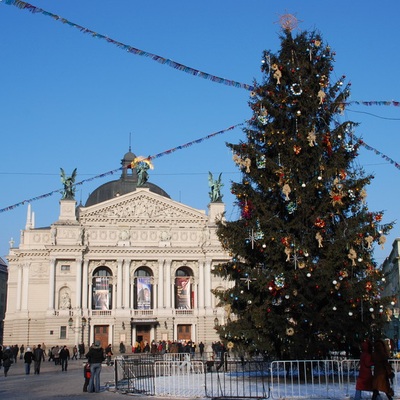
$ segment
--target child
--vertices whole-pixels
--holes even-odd
[[[91,370],[89,362],[84,365],[84,377],[85,379],[83,388],[83,392],[87,392],[87,390],[91,375]]]

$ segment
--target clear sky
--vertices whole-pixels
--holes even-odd
[[[34,14],[6,4],[4,0],[0,4],[0,133],[1,147],[0,182],[1,188],[0,209],[37,197],[32,203],[36,227],[46,227],[58,219],[60,194],[40,198],[45,194],[61,188],[60,166],[70,175],[75,167],[78,171],[77,182],[117,169],[124,154],[129,150],[129,134],[135,155],[152,156],[243,122],[251,117],[248,91],[199,78],[119,48],[103,39],[82,32],[41,13]],[[122,43],[216,76],[249,84],[261,79],[260,66],[263,49],[279,51],[280,16],[290,12],[300,20],[299,28],[303,30],[319,30],[337,56],[332,81],[344,75],[352,84],[350,101],[400,101],[400,51],[399,1],[297,0],[290,1],[246,0],[193,1],[183,0],[33,0],[30,4]],[[172,198],[195,208],[207,210],[209,201],[208,172],[222,174],[224,199],[229,220],[238,217],[239,211],[230,192],[230,182],[241,178],[225,143],[245,140],[242,130],[238,128],[153,160],[155,169],[150,172],[150,181],[162,187]],[[354,105],[348,107],[342,119],[361,123],[355,132],[372,150],[360,147],[359,163],[376,176],[368,190],[369,209],[385,211],[384,223],[398,219],[399,184],[400,170],[380,154],[400,163],[400,107],[377,105]],[[19,245],[20,230],[25,227],[27,208],[26,203],[0,213],[0,257],[7,258],[10,237]],[[119,172],[77,186],[76,200],[84,203],[95,188],[120,176]],[[376,248],[376,259],[379,264],[389,255],[394,238],[399,237],[399,226],[395,226],[383,250]]]

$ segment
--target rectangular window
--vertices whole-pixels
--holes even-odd
[[[60,339],[66,339],[67,326],[66,328],[66,326],[60,326]]]
[[[70,265],[61,265],[61,271],[70,271]]]

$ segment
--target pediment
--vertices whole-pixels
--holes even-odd
[[[147,223],[145,224],[170,222],[179,223],[199,223],[207,221],[208,217],[203,210],[198,210],[149,191],[148,189],[142,188],[122,196],[88,207],[80,208],[79,219],[82,224],[101,222],[107,222],[107,225],[111,224],[126,223]]]

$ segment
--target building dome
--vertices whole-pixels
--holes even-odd
[[[130,167],[132,162],[137,156],[129,150],[121,160],[122,172],[120,179],[108,182],[100,186],[90,194],[84,206],[87,207],[103,202],[122,195],[135,191],[137,187],[138,177],[136,169]],[[149,182],[145,183],[139,187],[147,188],[152,192],[168,198],[171,198],[161,187]]]

